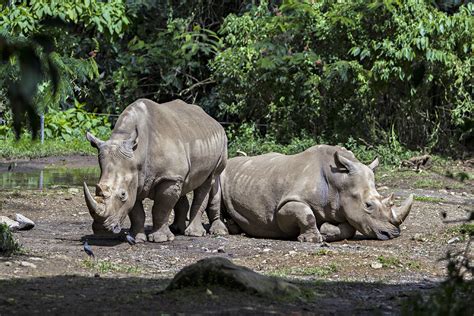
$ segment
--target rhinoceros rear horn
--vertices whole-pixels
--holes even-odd
[[[98,148],[103,144],[103,141],[97,138],[90,133],[88,132],[87,131],[86,136],[87,140],[90,142],[93,147]]]
[[[412,194],[402,203],[403,204],[399,207],[392,208],[392,223],[397,226],[401,225],[401,224],[405,219],[408,215],[411,209],[413,202],[413,194]]]
[[[103,215],[103,207],[99,205],[95,199],[92,196],[90,192],[86,183],[84,182],[83,184],[84,194],[87,206],[91,215],[93,216],[95,215],[99,215],[99,216]]]

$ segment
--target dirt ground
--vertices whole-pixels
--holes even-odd
[[[101,239],[92,237],[91,218],[87,210],[81,188],[63,188],[42,190],[18,190],[0,191],[0,215],[20,213],[32,219],[38,225],[32,230],[15,233],[23,248],[23,252],[9,257],[0,257],[0,315],[23,314],[154,314],[167,313],[240,315],[245,314],[285,314],[297,315],[326,314],[399,314],[407,299],[417,294],[428,296],[446,276],[446,262],[441,260],[448,251],[464,249],[468,241],[456,229],[460,224],[457,220],[464,219],[474,207],[473,166],[454,164],[419,173],[412,170],[381,170],[377,175],[379,191],[384,195],[394,191],[402,200],[409,192],[418,195],[410,214],[402,226],[401,237],[387,241],[369,240],[359,236],[354,239],[322,245],[289,241],[250,238],[244,235],[195,237],[177,236],[174,241],[157,244],[149,243],[132,246],[121,239]],[[213,287],[167,292],[162,292],[172,278],[180,269],[201,259],[214,256],[221,256],[261,273],[287,279],[303,288],[308,295],[295,299],[261,297],[227,289]],[[54,163],[74,167],[95,164],[96,159],[88,157],[62,157],[28,162],[33,167]],[[90,259],[83,250],[83,240],[88,240],[95,254],[95,260]],[[461,181],[455,176],[460,173],[467,174],[470,178]],[[147,216],[152,205],[151,201],[146,201]]]

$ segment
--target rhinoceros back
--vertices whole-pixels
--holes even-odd
[[[144,184],[156,182],[161,178],[180,176],[184,179],[183,190],[183,195],[201,185],[212,174],[220,174],[225,167],[227,155],[227,139],[224,130],[220,124],[204,112],[200,107],[177,100],[161,104],[145,99],[139,99],[125,109],[118,121],[111,137],[115,136],[119,138],[121,133],[129,133],[136,128],[139,136],[139,145],[136,153],[143,164],[142,176]]]

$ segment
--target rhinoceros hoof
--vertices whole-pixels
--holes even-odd
[[[137,234],[136,234],[134,238],[135,238],[135,242],[138,243],[143,243],[147,241],[147,238],[145,234],[143,233],[139,233]]]
[[[210,234],[217,235],[228,235],[229,233],[228,229],[227,228],[224,223],[220,220],[215,220],[212,224],[209,230]]]
[[[185,235],[188,236],[201,237],[206,235],[206,231],[202,225],[203,224],[201,224],[194,226],[190,225],[185,231]]]
[[[167,226],[165,229],[162,229],[152,233],[148,234],[148,241],[153,242],[163,242],[170,241],[174,240],[174,236],[171,232]]]
[[[298,236],[298,241],[303,242],[309,242],[318,243],[322,243],[324,239],[323,238],[321,234],[317,234],[312,232],[308,233],[305,233]]]

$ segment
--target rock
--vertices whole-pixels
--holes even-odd
[[[381,269],[383,267],[382,263],[378,262],[372,262],[371,265],[372,268],[375,269]]]
[[[469,196],[467,192],[462,192],[461,195],[466,197]]]
[[[34,261],[44,261],[44,259],[43,258],[35,257],[30,257],[29,260]]]
[[[21,261],[20,264],[20,266],[25,267],[27,267],[35,269],[38,267],[34,264],[26,261]]]
[[[449,239],[447,243],[450,244],[455,243],[461,241],[461,238],[457,237],[454,237],[450,239],[450,241]]]
[[[448,194],[448,191],[445,189],[441,189],[437,192],[444,194]]]
[[[420,233],[416,233],[411,239],[416,241],[425,242],[426,240],[426,238],[422,236],[424,235]]]
[[[12,262],[8,261],[7,261],[3,263],[7,266],[11,266],[12,264]]]
[[[264,252],[269,252],[272,250],[269,248],[265,248],[261,251]]]
[[[221,257],[206,258],[184,268],[179,272],[175,276],[165,291],[170,291],[192,287],[207,287],[210,285],[215,285],[231,289],[254,293],[264,296],[273,297],[276,295],[283,295],[298,296],[301,292],[299,288],[295,285],[277,278],[265,276],[244,267],[236,265],[229,260]]]
[[[297,251],[293,250],[292,250],[287,253],[291,256],[296,255]]]
[[[14,231],[19,229],[19,223],[13,220],[6,216],[0,216],[0,224],[6,224],[10,229]]]
[[[14,220],[19,223],[19,230],[28,230],[32,229],[35,225],[35,224],[33,221],[26,217],[18,213],[16,214],[15,215]]]
[[[382,186],[378,188],[378,190],[383,191],[389,190],[389,187],[387,186]]]

